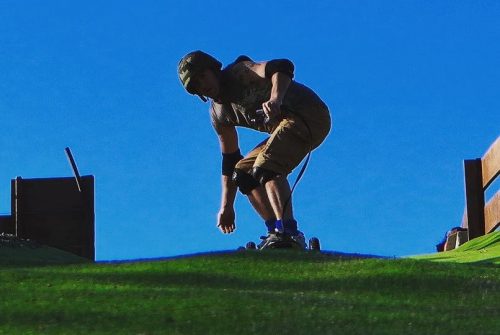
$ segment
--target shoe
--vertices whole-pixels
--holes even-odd
[[[262,242],[258,244],[257,249],[264,249],[277,242],[281,240],[277,233],[273,232],[268,232],[268,235],[266,236],[261,236]]]
[[[293,235],[279,233],[269,232],[267,236],[261,236],[262,241],[257,247],[259,250],[269,248],[269,249],[282,248],[289,248],[303,250],[307,248],[304,235],[302,232],[298,231],[297,234]]]
[[[299,245],[300,245],[301,249],[307,249],[307,244],[306,246],[305,238],[304,234],[300,231],[298,231],[296,235],[290,235],[290,238]]]

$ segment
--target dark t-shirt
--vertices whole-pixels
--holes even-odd
[[[270,78],[262,78],[250,69],[253,62],[249,60],[236,62],[231,64],[222,71],[221,78],[221,90],[224,101],[211,101],[210,112],[211,121],[216,131],[222,126],[239,126],[253,129],[264,132],[270,132],[271,130],[260,122],[251,121],[258,118],[256,111],[262,108],[262,104],[270,99],[272,84]],[[315,118],[316,113],[324,114],[328,109],[321,99],[309,88],[297,82],[292,80],[283,101],[282,105],[290,112],[297,115],[306,120]]]

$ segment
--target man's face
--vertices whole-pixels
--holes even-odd
[[[192,78],[192,83],[191,83],[193,90],[195,90],[197,94],[215,99],[219,96],[219,89],[220,91],[219,81],[212,70],[206,69],[202,72],[201,72]]]

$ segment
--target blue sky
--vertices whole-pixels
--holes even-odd
[[[306,173],[295,192],[294,204],[299,224],[307,236],[318,236],[326,250],[396,256],[433,252],[434,246],[448,228],[460,224],[464,206],[462,159],[481,157],[500,132],[500,24],[500,3],[496,1],[256,1],[252,2],[212,1],[169,2],[165,1],[0,1],[0,213],[10,214],[10,178],[72,176],[63,148],[71,146],[81,173],[96,176],[96,248],[98,260],[147,258],[235,248],[259,237],[266,229],[243,197],[237,198],[237,232],[227,237],[214,228],[220,199],[220,157],[217,139],[210,125],[206,104],[184,92],[175,71],[179,59],[190,50],[202,49],[227,64],[243,53],[257,60],[289,57],[296,65],[296,80],[314,89],[330,107],[334,121],[332,133],[313,155]],[[242,151],[248,151],[264,135],[240,130]]]

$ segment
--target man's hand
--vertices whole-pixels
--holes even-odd
[[[262,106],[264,112],[266,116],[267,116],[271,123],[275,122],[280,119],[281,113],[281,107],[282,101],[279,99],[275,99],[271,98],[271,99],[263,103]]]
[[[222,233],[227,234],[232,233],[236,229],[235,224],[235,214],[234,209],[235,208],[232,207],[228,208],[221,208],[221,209],[218,214],[218,218],[217,226],[221,231]]]

